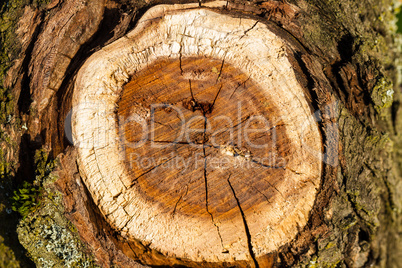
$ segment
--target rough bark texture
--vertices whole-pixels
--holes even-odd
[[[220,12],[252,17],[267,23],[275,33],[289,40],[293,48],[293,64],[300,82],[311,96],[310,103],[314,110],[320,110],[317,116],[325,148],[324,165],[320,188],[307,224],[292,241],[258,261],[260,266],[361,267],[372,265],[380,267],[397,267],[402,260],[401,183],[401,91],[398,70],[394,14],[397,4],[387,0],[341,1],[292,0],[287,2],[279,1],[229,1]],[[224,263],[195,263],[187,260],[164,256],[137,241],[126,241],[108,225],[95,205],[83,183],[75,160],[76,154],[64,134],[65,120],[71,108],[73,86],[77,71],[87,58],[102,47],[121,37],[134,27],[140,16],[154,4],[179,1],[54,1],[50,3],[31,3],[12,1],[2,7],[1,50],[1,131],[2,219],[11,226],[16,224],[16,214],[7,215],[6,209],[11,207],[8,195],[25,179],[43,187],[42,204],[33,208],[19,225],[20,240],[35,262],[40,266],[90,265],[132,267],[142,264],[171,266],[176,265],[207,267],[224,266]],[[10,228],[0,230],[4,238],[2,266],[30,266],[31,262],[22,259],[21,247],[12,243],[16,236]],[[51,172],[48,160],[39,161],[34,152],[43,147],[52,159],[58,159],[56,171]],[[26,231],[37,234],[34,246],[30,246]],[[246,266],[246,262],[237,265]]]

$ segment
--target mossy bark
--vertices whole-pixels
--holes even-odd
[[[291,0],[287,1],[229,1],[223,12],[252,16],[263,21],[293,44],[294,65],[311,98],[311,106],[320,111],[317,115],[325,145],[325,167],[318,196],[308,224],[292,242],[266,258],[266,265],[306,267],[363,267],[371,265],[382,267],[397,267],[402,259],[402,242],[400,238],[402,231],[402,162],[402,118],[399,54],[399,37],[396,33],[395,13],[399,11],[397,3],[390,0],[335,1]],[[133,265],[132,260],[147,264],[196,266],[189,262],[165,257],[139,244],[127,244],[105,224],[82,186],[72,150],[65,135],[65,121],[71,108],[71,98],[76,71],[92,53],[120,37],[133,28],[140,15],[151,6],[160,3],[173,3],[182,1],[55,1],[31,4],[12,0],[1,8],[3,24],[1,29],[2,47],[0,73],[2,109],[1,122],[1,166],[2,184],[6,190],[1,190],[2,219],[10,218],[5,212],[10,206],[6,193],[23,180],[33,181],[35,176],[34,155],[36,149],[45,148],[53,158],[63,158],[58,188],[63,195],[65,210],[60,215],[66,219],[58,221],[67,226],[68,219],[75,224],[83,242],[101,266],[107,267],[114,264]],[[13,246],[5,251],[22,259],[19,247]],[[44,215],[38,210],[22,223]],[[80,189],[80,198],[71,194],[71,189]],[[15,259],[15,268],[19,265]]]

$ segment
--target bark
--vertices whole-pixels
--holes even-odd
[[[401,224],[401,130],[400,83],[398,69],[398,37],[394,31],[396,3],[389,1],[318,1],[308,0],[276,1],[229,1],[215,10],[222,14],[256,20],[262,23],[285,42],[287,55],[318,124],[323,146],[322,171],[317,194],[306,224],[297,230],[297,235],[278,248],[262,256],[250,258],[246,260],[207,262],[163,254],[138,239],[129,239],[104,218],[104,212],[83,175],[85,171],[78,161],[79,153],[69,142],[69,132],[73,94],[78,72],[89,57],[132,30],[142,15],[154,5],[176,3],[181,1],[56,1],[19,7],[17,2],[2,9],[3,14],[10,14],[11,10],[18,11],[13,25],[2,31],[3,48],[9,58],[1,61],[3,73],[1,80],[4,88],[8,89],[12,98],[1,97],[5,116],[2,121],[2,176],[4,186],[8,181],[15,188],[23,180],[34,181],[43,187],[42,205],[36,207],[19,224],[19,238],[37,265],[46,266],[46,260],[60,266],[87,263],[104,267],[118,266],[129,267],[148,265],[203,267],[218,267],[235,265],[239,267],[256,266],[366,267],[372,265],[380,267],[397,267],[402,258]],[[46,170],[51,160],[44,161],[44,172],[42,177],[35,152],[42,148],[58,163],[55,171]],[[163,139],[171,137],[167,129],[160,132]],[[59,234],[71,238],[63,240],[51,238]],[[47,244],[47,250],[37,250],[39,244]],[[195,110],[190,100],[182,105]],[[124,97],[121,101],[121,113],[125,114]],[[2,202],[9,207],[11,202],[4,196]],[[38,235],[34,238],[28,235],[37,231]],[[237,203],[241,211],[241,203],[236,197]],[[69,259],[69,254],[80,257]],[[229,182],[231,190],[237,189]],[[47,222],[52,228],[44,228]],[[0,193],[5,194],[10,187]]]

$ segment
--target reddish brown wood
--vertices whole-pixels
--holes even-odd
[[[160,60],[137,74],[124,88],[121,99],[118,104],[119,134],[123,138],[127,167],[132,177],[133,184],[138,184],[142,190],[143,197],[161,205],[162,210],[186,214],[198,217],[220,217],[227,220],[238,214],[237,204],[228,180],[235,190],[244,212],[252,211],[253,206],[266,202],[271,202],[271,197],[283,194],[277,190],[285,171],[286,158],[292,155],[293,147],[285,132],[285,127],[277,115],[276,108],[262,90],[241,71],[222,61],[205,58],[187,58],[180,60]],[[152,110],[144,126],[144,121],[138,122],[138,117],[148,109]]]

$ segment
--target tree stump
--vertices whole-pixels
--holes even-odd
[[[246,260],[258,267],[258,258],[276,250],[293,239],[306,224],[319,187],[322,167],[322,144],[321,135],[305,90],[298,80],[288,56],[288,48],[284,39],[272,32],[266,24],[251,18],[220,13],[209,8],[190,5],[158,6],[147,11],[134,30],[91,56],[79,71],[74,90],[73,105],[73,131],[74,143],[78,148],[79,167],[84,181],[101,212],[114,229],[127,239],[136,239],[165,255],[197,262],[224,262],[233,263]],[[222,5],[212,2],[211,6]]]
[[[336,267],[397,267],[402,257],[402,171],[402,119],[400,65],[395,59],[400,56],[394,22],[399,8],[395,1],[311,0],[263,1],[233,0],[218,2],[169,0],[78,0],[30,1],[10,0],[0,6],[0,100],[0,178],[0,247],[6,252],[0,255],[0,266],[12,267],[6,256],[15,253],[14,264],[27,252],[36,265],[51,264],[55,267],[98,265],[102,267]],[[11,210],[10,194],[15,191],[31,201],[14,207],[23,217]],[[23,253],[17,241],[28,251]]]

